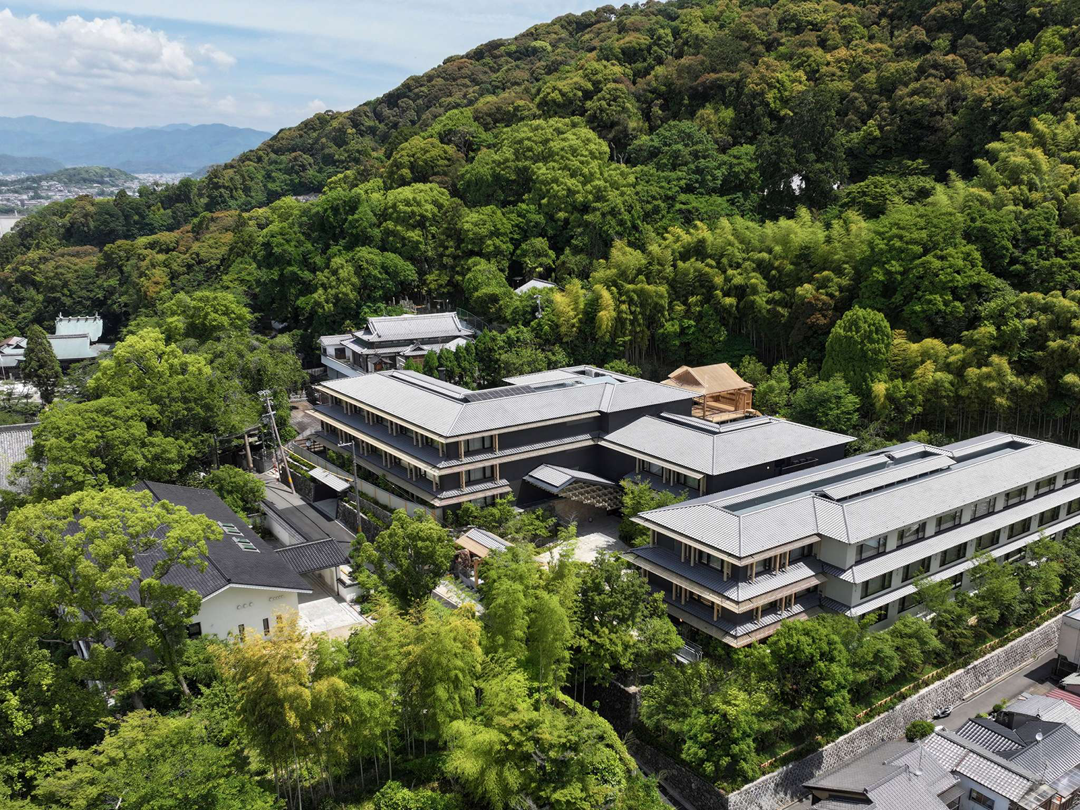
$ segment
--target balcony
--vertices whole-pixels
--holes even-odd
[[[671,616],[692,626],[735,647],[741,647],[770,636],[779,629],[781,622],[787,619],[800,619],[807,618],[817,612],[820,599],[818,593],[810,593],[796,599],[795,604],[786,608],[763,612],[760,619],[754,618],[752,614],[747,614],[745,620],[734,622],[720,617],[714,620],[710,608],[692,599],[683,604],[672,597],[671,591],[654,587],[653,591],[663,594],[665,603]]]
[[[320,354],[320,361],[323,366],[343,377],[354,377],[362,375],[366,373],[363,369],[343,359],[331,357],[325,354]]]

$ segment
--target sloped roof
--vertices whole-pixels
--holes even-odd
[[[204,599],[230,585],[263,587],[309,593],[311,587],[283,562],[265,542],[211,490],[145,481],[132,488],[136,491],[148,491],[155,502],[164,500],[187,509],[194,514],[202,514],[219,524],[235,528],[236,535],[225,533],[222,540],[208,543],[207,565],[203,571],[181,566],[174,567],[164,580],[197,591]],[[151,572],[161,553],[151,553],[137,562],[145,574]],[[234,538],[240,539],[255,550],[244,550]]]
[[[451,336],[464,337],[473,336],[473,330],[462,324],[456,313],[446,312],[421,315],[410,315],[375,317],[369,318],[365,329],[355,333],[357,337],[370,343],[405,341],[422,341],[426,339]]]
[[[645,416],[605,436],[600,444],[617,449],[623,449],[664,460],[701,474],[716,475],[762,465],[789,458],[811,455],[824,449],[855,441],[852,437],[772,417],[761,417],[718,425],[702,419],[679,415],[664,414],[659,416]]]
[[[452,437],[483,433],[552,419],[568,419],[653,405],[663,405],[688,399],[693,395],[663,385],[587,367],[575,367],[553,382],[512,385],[477,391],[472,391],[414,372],[398,370],[327,381],[320,388],[393,415],[397,419],[439,436]]]
[[[275,554],[289,569],[298,573],[308,573],[349,564],[348,548],[344,544],[331,538],[291,545],[276,549]]]
[[[696,367],[682,366],[669,374],[663,383],[694,391],[698,394],[713,394],[736,390],[752,390],[753,386],[744,380],[726,363]]]
[[[528,473],[523,480],[527,481],[544,490],[556,495],[561,493],[564,489],[574,483],[588,483],[614,487],[619,485],[614,482],[594,474],[589,473],[549,464],[542,464]]]
[[[86,335],[91,343],[96,343],[101,337],[103,330],[103,320],[99,315],[89,316],[78,316],[66,317],[60,314],[55,321],[54,336],[79,335]]]
[[[503,551],[510,547],[509,543],[496,535],[478,527],[472,527],[456,539],[455,543],[459,546],[466,549],[480,557],[486,557],[491,551]]]
[[[960,449],[903,444],[647,512],[637,516],[634,520],[661,531],[668,529],[735,556],[747,556],[816,534],[853,544],[926,520],[962,506],[1060,472],[1080,467],[1080,449],[1003,434],[989,434],[976,444],[967,443]],[[955,463],[927,462],[944,453]],[[1063,488],[1054,498],[1069,498]],[[980,531],[977,522],[969,524],[972,531]],[[1038,509],[1038,500],[1025,505]]]
[[[520,294],[535,290],[552,289],[558,289],[558,286],[552,282],[541,279],[530,279],[514,289],[515,293]]]
[[[925,754],[920,742],[890,741],[877,746],[858,758],[812,779],[803,785],[808,789],[823,792],[839,792],[863,795],[867,800],[860,805],[865,809],[868,805],[879,810],[944,810],[946,804],[939,796],[955,786],[958,780],[930,756]],[[827,801],[836,802],[837,810],[855,807],[854,803],[833,796]],[[822,801],[814,807],[821,807],[826,804]]]
[[[1013,763],[983,748],[976,743],[962,738],[951,732],[940,730],[922,740],[926,749],[941,766],[947,770],[965,776],[1016,803],[1039,785],[1039,779],[1035,774],[1018,764]]]

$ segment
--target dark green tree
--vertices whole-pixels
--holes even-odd
[[[21,366],[22,376],[37,389],[43,403],[47,405],[52,402],[58,385],[61,379],[61,368],[51,344],[42,328],[34,323],[27,331],[25,352]]]

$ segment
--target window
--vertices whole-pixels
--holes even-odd
[[[1044,511],[1039,515],[1038,526],[1045,526],[1058,520],[1060,516],[1061,508],[1059,505],[1050,509]]]
[[[936,532],[941,532],[961,523],[961,510],[958,509],[950,513],[936,517]]]
[[[962,543],[941,552],[939,563],[939,567],[943,567],[964,558],[966,554],[966,543]]]
[[[1022,547],[1011,552],[1002,558],[1002,563],[1012,563],[1023,559],[1026,555],[1027,551],[1026,547]]]
[[[478,437],[468,439],[466,443],[466,448],[468,452],[473,452],[490,449],[493,447],[493,438],[490,434],[486,436]]]
[[[1068,471],[1065,473],[1064,478],[1065,483],[1072,483],[1080,480],[1080,467]]]
[[[862,599],[885,590],[891,586],[892,578],[892,572],[876,577],[863,583],[862,588]]]
[[[959,573],[952,577],[948,581],[953,590],[959,589],[962,585],[963,579],[963,573]]]
[[[1069,515],[1075,514],[1076,512],[1080,511],[1080,497],[1069,502],[1066,507],[1066,514]]]
[[[993,547],[997,545],[1000,539],[1000,529],[986,534],[976,539],[976,551],[980,552]]]
[[[663,477],[664,468],[661,465],[651,462],[644,462],[644,470],[651,474]]]
[[[692,477],[685,474],[676,472],[672,474],[675,484],[687,487],[693,490],[698,490],[700,483],[700,477]]]
[[[187,625],[187,634],[189,639],[197,638],[202,635],[201,627],[201,623],[197,622]]]
[[[263,632],[264,636],[270,636],[270,622],[269,618],[263,618],[262,622],[263,626]]]
[[[898,546],[902,546],[915,541],[925,538],[926,523],[923,522],[917,525],[906,527],[898,532]]]
[[[245,632],[245,624],[238,624],[238,636],[240,640],[244,640]]]
[[[997,500],[997,496],[992,496],[975,503],[972,516],[973,519],[993,513],[996,509]]]
[[[898,612],[902,612],[910,609],[921,603],[920,593],[917,592],[906,595],[899,602]]]
[[[991,810],[994,808],[994,800],[991,798],[983,794],[974,788],[970,788],[969,799],[973,802]]]
[[[1052,476],[1037,482],[1035,488],[1035,492],[1036,496],[1040,495],[1044,493],[1053,491],[1056,487],[1056,476]]]
[[[494,466],[487,465],[482,467],[470,469],[465,472],[466,483],[486,480],[492,478],[494,474]]]
[[[928,572],[932,558],[927,557],[919,561],[911,563],[904,567],[902,571],[902,582],[906,582],[913,579],[921,574]]]
[[[886,538],[883,536],[866,541],[859,545],[856,552],[856,559],[861,560],[876,556],[885,551]]]
[[[1025,501],[1027,496],[1027,488],[1026,487],[1020,487],[1005,494],[1005,506],[1008,507]]]
[[[1031,519],[1030,517],[1022,521],[1019,521],[1009,526],[1008,533],[1008,539],[1012,539],[1029,531],[1031,527]]]

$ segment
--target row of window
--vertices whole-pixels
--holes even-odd
[[[700,477],[694,477],[683,473],[670,470],[658,464],[647,461],[642,461],[642,471],[661,477],[663,481],[668,481],[667,474],[670,474],[670,481],[672,484],[686,487],[692,490],[698,490],[700,485]]]
[[[856,561],[873,557],[886,551],[888,534],[861,543],[856,550]],[[897,533],[897,548],[926,538],[927,520],[918,524],[900,529]],[[962,523],[963,508],[959,508],[935,518],[935,532],[939,533],[955,527]],[[998,506],[999,496],[995,495],[976,502],[973,506],[972,519],[980,518],[995,512]],[[1028,486],[1021,486],[1004,494],[1003,498],[1005,507],[1011,507],[1027,500]],[[1035,483],[1035,495],[1038,496],[1055,490],[1057,486],[1057,476],[1050,476]],[[1080,480],[1080,467],[1066,472],[1064,480],[1068,483]],[[1040,515],[1039,527],[1058,518],[1054,517],[1043,520],[1050,510]],[[1066,514],[1072,514],[1080,509],[1080,505],[1073,509],[1074,504],[1080,504],[1079,499],[1069,504],[1070,510]]]
[[[925,573],[929,572],[932,560],[932,555],[902,567],[899,583],[906,583]],[[944,568],[965,558],[968,544],[966,541],[941,551],[938,555],[938,568]],[[861,593],[863,599],[887,589],[892,585],[893,571],[864,582]],[[975,553],[984,552],[998,545],[1002,541],[1000,529],[975,538]],[[1008,541],[1032,531],[1033,517],[1008,525],[1006,533]],[[1036,528],[1040,528],[1055,522],[1061,518],[1062,506],[1058,505],[1039,514]],[[1065,515],[1069,516],[1080,512],[1080,497],[1065,505]],[[1005,560],[1009,562],[1013,555],[1009,555]],[[1020,554],[1022,557],[1023,549],[1019,549]]]

